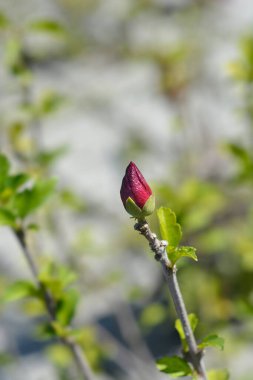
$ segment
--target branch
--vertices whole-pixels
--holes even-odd
[[[147,362],[140,358],[133,352],[116,339],[112,333],[101,325],[97,325],[97,329],[101,339],[109,342],[108,343],[113,345],[116,357],[115,359],[117,363],[129,376],[127,379],[134,379],[161,380],[161,378],[155,369],[154,365],[152,363],[152,368]]]
[[[188,316],[182,295],[179,286],[177,279],[176,272],[177,269],[175,265],[172,267],[171,263],[167,255],[166,246],[169,244],[165,241],[160,241],[156,236],[151,230],[146,220],[140,220],[134,226],[135,230],[139,231],[148,241],[151,249],[155,255],[155,259],[160,262],[162,267],[163,273],[169,288],[174,304],[179,319],[180,319],[184,332],[189,349],[189,361],[192,365],[198,375],[199,380],[207,380],[206,370],[202,358],[202,352],[198,350],[197,344],[192,330],[189,321]]]
[[[119,326],[122,335],[125,341],[128,345],[133,355],[142,362],[143,370],[145,380],[154,380],[160,378],[154,365],[154,361],[152,355],[147,346],[140,332],[140,330],[130,306],[123,301],[120,305],[116,314],[116,320]]]
[[[25,233],[23,229],[13,230],[21,247],[37,286],[41,291],[43,295],[45,306],[48,312],[50,319],[52,322],[56,321],[55,302],[51,294],[45,286],[39,279],[39,271],[34,260],[32,255],[27,245]],[[83,380],[94,380],[95,378],[83,352],[80,346],[75,342],[71,339],[67,337],[61,337],[60,341],[69,348],[78,367],[82,376]]]

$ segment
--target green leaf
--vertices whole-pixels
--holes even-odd
[[[44,264],[40,273],[39,276],[40,281],[48,288],[49,288],[55,299],[61,299],[66,287],[75,281],[77,277],[75,272],[74,272],[67,267],[59,264],[48,259]]]
[[[9,210],[4,208],[0,208],[0,225],[4,225],[14,227],[16,226],[16,218],[14,214],[10,211]]]
[[[41,19],[31,23],[29,26],[33,31],[41,32],[50,34],[55,35],[61,35],[65,34],[65,28],[58,22],[54,20],[45,19]]]
[[[9,172],[10,166],[9,162],[5,155],[1,154],[0,155],[0,190],[2,189],[4,185]]]
[[[212,370],[208,371],[207,375],[208,379],[209,380],[229,380],[229,374],[227,370],[225,369],[222,369],[218,370]]]
[[[63,295],[59,302],[57,304],[56,317],[58,322],[63,326],[68,326],[71,321],[75,313],[76,308],[78,304],[79,298],[79,293],[74,288],[70,289],[65,293]]]
[[[185,352],[188,351],[188,345],[186,340],[185,335],[182,324],[179,318],[175,322],[175,327],[178,332],[179,335],[182,343],[183,349]],[[188,315],[189,322],[192,330],[194,332],[198,324],[198,320],[197,316],[193,313],[192,313]]]
[[[52,328],[52,336],[55,335],[59,337],[65,337],[67,336],[67,332],[65,328],[62,324],[57,321],[54,321],[50,323],[50,324]],[[50,327],[48,330],[48,331],[50,335]]]
[[[215,334],[211,334],[204,338],[200,344],[197,346],[201,349],[205,348],[206,347],[215,347],[221,349],[219,350],[223,350],[224,348],[224,339]]]
[[[2,297],[2,301],[6,302],[15,301],[22,298],[38,296],[39,292],[38,290],[32,282],[25,280],[19,280],[7,287]]]
[[[157,210],[157,211],[162,239],[167,240],[169,244],[169,246],[176,247],[177,247],[181,239],[182,235],[181,227],[176,221],[176,215],[170,208],[162,207]]]
[[[19,217],[23,218],[30,214],[44,204],[48,199],[54,192],[56,183],[56,179],[51,179],[47,180],[41,180],[36,183],[32,189],[26,189],[20,193],[15,196],[13,203],[13,207]]]
[[[52,323],[45,322],[47,323],[42,323],[41,325],[37,326],[36,331],[36,332],[40,339],[47,339],[52,338],[56,336],[56,333],[54,327],[50,324]]]
[[[156,363],[158,370],[165,373],[169,374],[173,377],[178,377],[190,375],[192,374],[192,370],[188,363],[183,359],[179,357],[175,356],[171,357],[164,357],[160,359],[158,359]]]
[[[163,239],[168,241],[168,245],[166,249],[169,258],[173,266],[181,257],[189,257],[196,261],[197,261],[196,250],[195,248],[187,246],[178,247],[180,241],[182,236],[182,232],[181,227],[177,222],[175,213],[169,208],[161,207],[157,212],[158,217],[160,226],[161,235]]]
[[[24,173],[20,173],[18,174],[9,176],[6,181],[6,187],[8,187],[15,191],[17,190],[23,185],[30,179],[28,175]]]
[[[63,285],[61,279],[60,279],[56,277],[52,277],[45,274],[40,274],[39,279],[50,292],[55,300],[60,300],[64,293],[63,290]]]
[[[73,271],[69,269],[69,268],[65,266],[61,266],[57,265],[57,277],[61,280],[63,287],[64,288],[76,281],[77,277],[77,274]]]
[[[176,248],[167,246],[167,250],[168,254],[170,260],[171,260],[173,266],[181,257],[187,257],[191,258],[196,261],[198,261],[197,255],[196,254],[196,250],[194,247],[186,246],[181,246]]]

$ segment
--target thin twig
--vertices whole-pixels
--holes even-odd
[[[202,352],[198,350],[197,344],[192,330],[189,321],[188,316],[185,305],[179,286],[177,279],[176,272],[176,267],[174,264],[173,268],[167,255],[166,248],[168,243],[165,241],[160,241],[156,236],[151,230],[146,220],[140,220],[134,225],[135,230],[139,231],[148,241],[151,249],[155,254],[155,259],[161,263],[164,276],[168,285],[175,307],[178,316],[181,322],[184,332],[189,349],[189,356],[188,360],[192,365],[198,375],[199,380],[207,380],[206,370],[204,364],[202,357]]]
[[[45,286],[39,279],[39,271],[34,260],[32,255],[27,245],[25,233],[23,229],[14,230],[15,235],[21,247],[37,286],[41,291],[43,295],[45,306],[48,312],[50,318],[52,322],[56,321],[55,306],[55,302],[51,294]],[[83,380],[94,380],[95,377],[81,348],[78,344],[69,338],[63,337],[59,340],[69,348],[78,367],[82,376]]]
[[[80,372],[85,380],[93,380],[96,378],[95,377],[85,356],[81,348],[76,342],[65,339],[64,339],[63,343],[68,346],[78,367]]]
[[[158,375],[154,370],[154,364],[152,370],[150,364],[140,358],[133,352],[128,348],[121,343],[116,339],[112,333],[101,325],[97,325],[98,332],[101,339],[107,341],[114,348],[115,352],[115,356],[116,362],[130,377],[130,379],[150,379],[155,380],[162,379]]]
[[[123,301],[120,305],[116,314],[116,319],[123,337],[125,341],[129,346],[134,356],[141,361],[143,366],[143,370],[145,374],[145,379],[150,380],[150,379],[154,380],[159,378],[154,362],[152,355],[147,346],[142,336],[138,325],[131,309],[129,305]]]
[[[142,360],[147,363],[153,363],[152,356],[143,338],[136,320],[131,308],[127,303],[123,301],[118,308],[116,314],[116,319],[120,329],[122,335],[127,344],[130,346],[132,351]]]

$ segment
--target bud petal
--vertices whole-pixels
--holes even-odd
[[[126,170],[126,172],[122,182],[120,193],[123,204],[127,212],[131,215],[136,218],[143,218],[149,215],[154,211],[155,205],[155,199],[150,188],[142,174],[134,163],[131,161]]]

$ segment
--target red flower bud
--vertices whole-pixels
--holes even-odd
[[[150,188],[142,174],[134,163],[131,161],[126,170],[126,172],[122,182],[120,193],[123,204],[128,213],[137,218],[143,218],[148,215],[149,215],[154,211],[155,205],[154,197]]]

